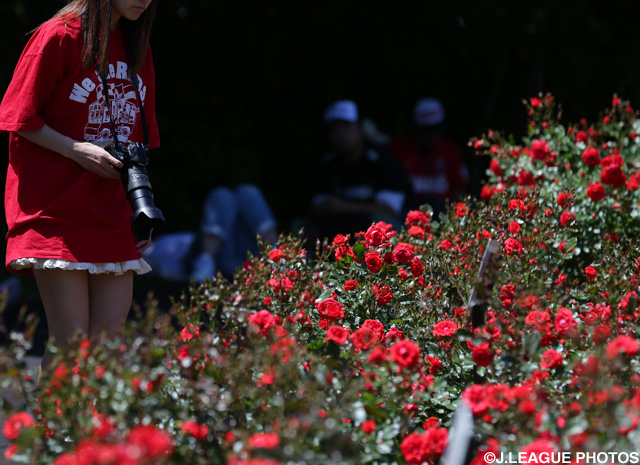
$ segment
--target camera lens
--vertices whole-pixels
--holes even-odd
[[[148,176],[145,169],[137,166],[131,166],[126,170],[127,183],[126,181],[127,196],[133,211],[131,218],[131,223],[134,235],[137,239],[148,239],[151,233],[151,229],[158,228],[164,224],[165,220],[161,211],[155,206]]]
[[[135,161],[146,163],[146,153],[145,148],[137,144],[131,144],[122,155],[124,165],[121,176],[126,195],[132,209],[131,224],[133,233],[136,238],[141,240],[148,239],[152,230],[161,227],[165,221],[162,211],[155,206],[151,186],[147,172],[145,168],[136,164]]]

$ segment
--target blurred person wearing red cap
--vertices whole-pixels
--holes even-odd
[[[469,184],[469,173],[459,148],[443,135],[445,113],[441,102],[433,98],[422,98],[415,104],[413,114],[413,127],[411,133],[391,142],[390,148],[400,161],[412,184],[412,194],[410,199],[407,203],[408,209],[416,209],[425,204],[429,204],[435,213],[445,211],[446,201],[455,199],[466,192]]]
[[[324,121],[327,126],[330,149],[321,160],[315,178],[318,182],[312,201],[312,221],[314,230],[312,236],[333,238],[336,234],[354,233],[365,230],[374,222],[380,221],[400,225],[405,200],[410,191],[410,186],[401,166],[390,151],[383,146],[377,144],[367,137],[355,102],[348,100],[339,100],[330,105],[324,113]]]

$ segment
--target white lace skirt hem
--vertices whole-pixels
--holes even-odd
[[[121,275],[129,271],[133,271],[137,274],[143,274],[151,271],[150,265],[143,259],[133,260],[111,263],[97,263],[75,262],[60,259],[38,258],[22,258],[10,262],[9,266],[14,269],[18,270],[31,268],[34,269],[51,269],[74,270],[85,270],[92,274],[109,274]]]

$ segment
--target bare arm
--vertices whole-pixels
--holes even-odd
[[[32,131],[19,131],[18,134],[31,142],[58,153],[74,161],[84,168],[89,170],[102,177],[109,179],[120,178],[120,173],[116,168],[122,168],[122,163],[107,152],[105,148],[111,145],[112,141],[104,141],[93,143],[77,141],[58,132],[45,124],[42,128]]]

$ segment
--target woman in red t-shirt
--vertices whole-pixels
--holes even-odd
[[[50,335],[57,344],[66,344],[79,333],[94,340],[103,334],[114,336],[123,327],[131,304],[134,272],[143,273],[151,269],[139,254],[150,246],[150,240],[134,239],[129,219],[132,212],[120,179],[121,162],[105,150],[112,143],[111,120],[120,143],[143,142],[142,111],[148,127],[149,148],[159,146],[154,97],[154,73],[149,43],[149,36],[157,2],[150,0],[73,0],[34,32],[22,54],[0,107],[0,131],[10,132],[9,161],[5,194],[5,209],[8,227],[6,265],[13,273],[34,275],[43,301]],[[42,366],[48,367],[50,356],[47,351]]]

